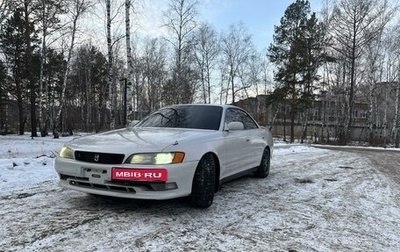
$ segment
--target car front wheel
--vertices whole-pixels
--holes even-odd
[[[256,172],[256,176],[260,178],[265,178],[269,175],[270,167],[270,153],[269,149],[266,148],[264,151],[262,159],[259,167],[257,171]]]
[[[196,169],[192,185],[192,191],[190,197],[191,204],[195,207],[204,208],[208,207],[212,204],[214,196],[215,190],[215,179],[216,173],[215,175],[216,170],[214,157],[210,154],[206,154],[200,161]]]

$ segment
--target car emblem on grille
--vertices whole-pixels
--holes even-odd
[[[99,156],[100,158],[99,154],[95,154],[94,157],[94,161],[97,162],[99,161]]]

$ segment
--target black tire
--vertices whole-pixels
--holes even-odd
[[[269,175],[270,167],[270,152],[268,148],[267,147],[264,151],[262,159],[259,167],[255,174],[257,178],[265,178]]]
[[[216,169],[214,157],[210,154],[206,154],[200,161],[196,169],[193,180],[192,187],[192,191],[190,197],[191,205],[195,207],[202,208],[206,208],[210,206],[213,202],[214,195],[215,191],[215,183]]]

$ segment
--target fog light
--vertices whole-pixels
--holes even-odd
[[[174,182],[170,183],[166,183],[165,186],[165,190],[170,190],[177,189],[177,184]]]
[[[150,184],[153,190],[156,191],[160,191],[173,190],[178,188],[176,183],[172,182],[173,183],[152,183]]]

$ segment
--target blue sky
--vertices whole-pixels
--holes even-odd
[[[235,23],[242,22],[252,36],[254,43],[259,50],[266,49],[271,42],[274,31],[274,26],[279,24],[280,20],[288,6],[296,0],[199,0],[200,3],[199,8],[201,19],[205,20],[213,25],[218,31],[227,30],[231,24]],[[322,7],[322,0],[311,0],[310,2],[312,11],[319,13]]]
[[[252,36],[254,44],[259,51],[265,50],[272,41],[275,25],[279,24],[280,20],[288,6],[296,0],[198,0],[199,21],[208,22],[219,32],[228,30],[230,25],[240,22],[242,22]],[[144,5],[140,8],[139,13],[140,19],[139,23],[136,27],[138,33],[153,36],[168,36],[168,32],[162,27],[163,21],[163,13],[167,8],[169,0],[142,0]],[[323,0],[309,0],[311,5],[311,9],[317,13],[321,10]]]

